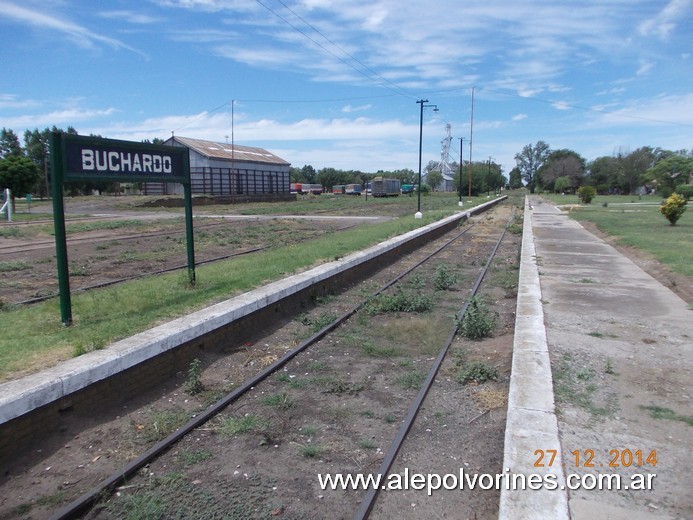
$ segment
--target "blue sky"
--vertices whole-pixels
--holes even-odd
[[[672,150],[693,149],[693,0],[582,0],[578,1],[510,0],[111,0],[107,2],[92,0],[0,0],[0,126],[12,129],[22,138],[25,129],[74,126],[80,133],[135,141],[175,135],[264,147],[295,165],[371,171],[418,167],[419,99],[427,99],[440,110],[425,109],[423,163],[439,159],[446,123],[452,127],[452,160],[459,161],[460,137],[465,137],[463,159],[469,159],[471,93],[474,88],[473,160],[495,159],[508,174],[523,146],[543,139],[554,149],[571,148],[588,160],[648,145]]]

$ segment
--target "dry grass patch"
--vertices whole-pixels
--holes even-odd
[[[474,397],[485,410],[490,410],[505,407],[507,403],[508,397],[507,390],[503,389],[498,389],[491,387],[484,387],[476,391],[473,395]]]

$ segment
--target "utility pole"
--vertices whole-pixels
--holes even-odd
[[[488,162],[488,167],[487,186],[487,197],[490,196],[490,189],[491,169],[491,161],[494,159],[490,156],[489,155]],[[494,192],[495,190],[495,185],[494,187]]]
[[[469,147],[470,151],[469,156],[469,183],[468,181],[469,189],[468,196],[471,201],[472,193],[472,150],[473,130],[474,108],[474,88],[473,86],[471,96],[471,111],[470,134]]]
[[[462,197],[462,181],[463,159],[463,144],[465,137],[460,138],[460,154],[459,177],[459,186],[458,184],[459,197],[458,206],[463,206]]]
[[[427,99],[416,100],[416,103],[420,104],[420,125],[419,146],[418,169],[418,188],[417,213],[415,214],[415,218],[418,219],[422,218],[421,207],[421,188],[422,166],[422,139],[423,117],[423,111],[424,107],[435,107],[435,110],[437,110],[437,105],[424,105],[429,102]]]

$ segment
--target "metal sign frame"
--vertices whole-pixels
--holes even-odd
[[[189,149],[184,147],[158,145],[53,132],[50,137],[51,178],[58,278],[62,324],[68,326],[72,324],[72,317],[63,197],[63,186],[65,182],[93,181],[138,182],[144,181],[175,182],[183,184],[185,207],[188,270],[188,278],[191,285],[195,285],[195,268],[189,157]]]

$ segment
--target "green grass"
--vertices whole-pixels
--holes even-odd
[[[325,451],[325,447],[320,445],[300,445],[300,452],[304,457],[309,458],[314,458],[320,456]]]
[[[0,314],[0,330],[4,331],[0,338],[0,382],[16,372],[29,371],[48,366],[56,360],[102,348],[115,341],[135,334],[153,326],[207,306],[324,261],[340,257],[437,220],[452,212],[426,212],[423,219],[417,220],[410,216],[381,223],[358,227],[338,234],[330,234],[300,245],[293,245],[197,267],[197,286],[189,288],[185,274],[173,273],[145,278],[98,290],[72,295],[73,325],[65,328],[60,321],[59,300],[55,299],[28,307],[14,307]]]
[[[58,298],[30,306],[8,306],[0,315],[0,381],[37,371],[73,356],[104,348],[111,343],[270,282],[324,262],[336,259],[445,217],[459,210],[455,194],[436,194],[422,197],[423,219],[416,220],[412,217],[416,209],[416,197],[400,197],[382,200],[330,197],[301,200],[295,203],[233,205],[210,207],[209,212],[224,208],[227,213],[261,213],[268,212],[297,214],[315,212],[326,214],[341,212],[362,215],[366,203],[370,214],[381,214],[400,217],[384,222],[359,226],[337,234],[331,233],[298,245],[292,244],[252,255],[200,266],[196,270],[197,284],[193,289],[188,285],[186,273],[173,273],[150,277],[84,293],[72,294],[73,325],[67,328],[61,324]],[[134,225],[133,221],[124,220],[102,224],[106,226]],[[483,197],[465,203],[465,208],[485,202],[487,198]]]
[[[223,420],[219,430],[221,435],[226,436],[233,436],[258,430],[266,427],[266,423],[261,419],[256,416],[248,414],[242,417],[230,417]]]
[[[396,380],[397,384],[402,388],[406,390],[410,389],[414,390],[418,390],[421,386],[426,378],[426,374],[422,372],[415,371],[411,371],[400,376]]]
[[[280,409],[286,410],[293,407],[294,403],[292,399],[285,393],[281,393],[277,394],[272,394],[266,395],[262,397],[261,401],[263,405]]]
[[[693,256],[693,207],[689,204],[687,210],[675,226],[671,226],[659,210],[660,197],[654,196],[597,196],[590,205],[575,207],[568,212],[572,219],[591,221],[602,231],[617,238],[618,244],[635,247],[649,253],[676,272],[693,278],[693,264],[690,260]],[[543,195],[556,204],[577,204],[577,196]],[[608,202],[606,208],[601,204]]]
[[[184,450],[177,455],[177,459],[180,464],[187,468],[192,466],[206,461],[212,458],[212,453],[207,450]]]
[[[0,273],[3,273],[15,271],[19,271],[29,269],[32,267],[32,264],[24,261],[0,261]]]
[[[665,407],[655,406],[657,405],[649,406],[642,406],[641,404],[640,408],[648,412],[652,418],[657,419],[662,419],[679,421],[684,422],[690,426],[693,426],[693,416],[681,415],[670,409]]]
[[[467,364],[464,364],[457,375],[457,381],[464,385],[473,382],[480,384],[491,380],[494,381],[498,379],[499,375],[497,368],[492,364],[480,361],[474,361]]]

